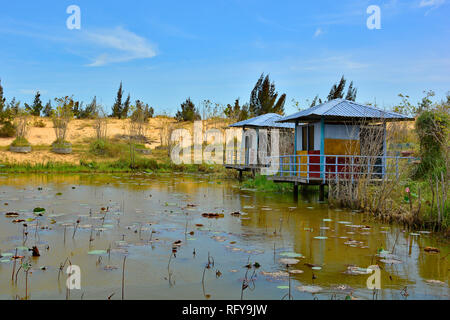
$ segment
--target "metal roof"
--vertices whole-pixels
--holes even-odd
[[[374,120],[397,121],[407,121],[415,119],[398,113],[382,110],[377,108],[356,103],[355,102],[342,99],[335,99],[307,109],[283,118],[278,122],[292,122],[313,120],[317,120],[323,117],[323,118],[331,120],[340,120],[357,119]]]
[[[285,128],[294,129],[295,125],[290,123],[282,123],[276,122],[284,117],[274,113],[269,113],[263,115],[242,121],[238,122],[234,124],[230,125],[230,127],[259,127],[272,128],[270,127],[277,128]]]

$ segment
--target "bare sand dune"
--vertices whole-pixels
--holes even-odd
[[[97,136],[94,127],[95,121],[85,119],[73,120],[69,123],[66,140],[73,144],[73,153],[68,155],[59,155],[51,152],[48,147],[55,141],[56,137],[51,119],[45,118],[39,118],[45,123],[45,127],[37,127],[33,125],[36,119],[32,120],[26,137],[33,147],[32,153],[28,154],[19,154],[8,151],[3,148],[0,151],[0,161],[5,162],[17,162],[22,163],[27,162],[32,164],[39,163],[45,163],[49,161],[77,163],[82,159],[89,160],[90,156],[86,151],[90,142]],[[163,117],[158,117],[150,119],[145,132],[147,142],[145,146],[150,149],[154,149],[161,144],[161,128],[175,124],[176,120]],[[119,139],[127,139],[128,120],[108,119],[107,134],[108,138]],[[13,142],[14,138],[0,138],[0,147],[7,147]],[[229,122],[215,121],[208,125],[220,128],[225,128]],[[177,123],[176,126],[180,126],[192,130],[192,123]]]

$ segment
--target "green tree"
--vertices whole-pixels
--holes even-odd
[[[247,103],[240,107],[240,103],[239,99],[236,99],[234,105],[232,105],[228,104],[224,111],[225,116],[228,118],[234,119],[238,121],[242,121],[248,119],[249,117],[249,109]]]
[[[27,110],[30,114],[30,115],[39,117],[43,108],[42,102],[40,98],[40,93],[38,90],[35,96],[33,104],[30,106],[27,104],[25,104],[26,111]]]
[[[125,119],[129,116],[128,115],[130,108],[130,98],[131,100],[130,94],[128,94],[127,98],[123,105],[121,112],[121,117],[119,118]]]
[[[419,138],[420,150],[420,162],[417,169],[416,177],[434,177],[440,179],[441,171],[446,177],[447,174],[449,142],[448,138],[449,134],[450,119],[449,112],[449,105],[442,104],[444,105],[439,105],[434,108],[424,109],[419,115],[416,120],[415,128]]]
[[[154,109],[153,107],[149,107],[149,106],[147,103],[144,110],[144,114],[146,121],[151,118],[153,118],[154,114]]]
[[[4,112],[6,107],[6,98],[4,97],[4,93],[3,88],[1,84],[1,79],[0,81],[0,113]]]
[[[356,99],[357,92],[357,88],[354,88],[353,83],[353,81],[352,80],[348,88],[347,94],[345,99],[351,101],[355,101]]]
[[[265,76],[262,73],[251,93],[250,101],[249,110],[252,115],[257,116],[268,113],[273,113],[284,114],[284,106],[286,98],[286,94],[282,94],[278,99],[278,92],[276,92],[274,82],[270,82],[269,75]]]
[[[336,99],[342,99],[344,96],[344,92],[346,83],[346,79],[342,76],[340,81],[332,86],[327,98],[329,102],[330,101]]]
[[[312,101],[310,105],[310,109],[311,108],[317,105],[318,104],[322,104],[322,100],[320,99],[318,95],[316,95],[314,99]]]
[[[345,90],[346,85],[347,81],[344,76],[342,76],[339,82],[333,85],[329,93],[327,98],[329,102],[330,101],[336,99],[342,99],[344,98]],[[353,81],[351,81],[346,94],[345,99],[350,101],[354,101],[356,100],[357,92],[357,88],[354,87],[354,85]]]
[[[53,108],[52,107],[51,100],[49,100],[46,104],[43,110],[43,113],[44,117],[51,117]]]
[[[111,117],[116,117],[120,119],[121,119],[122,115],[123,108],[122,101],[123,91],[122,86],[122,82],[120,82],[120,85],[117,94],[115,102],[112,108],[112,112]]]
[[[191,121],[200,120],[201,118],[199,111],[197,109],[192,101],[191,101],[189,97],[186,101],[181,104],[181,108],[176,114],[176,119],[179,121]]]
[[[406,115],[416,115],[417,113],[417,107],[411,104],[409,100],[411,98],[407,95],[405,95],[400,93],[398,96],[402,99],[401,103],[393,108],[393,111],[399,113]]]

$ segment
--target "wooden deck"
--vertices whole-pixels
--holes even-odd
[[[226,164],[223,166],[227,169],[234,169],[240,171],[248,171],[255,170],[263,168],[263,166],[261,165],[251,165],[233,164]]]
[[[295,183],[303,185],[316,185],[329,184],[327,183],[336,181],[336,179],[332,178],[331,179],[313,178],[309,178],[309,180],[304,177],[294,176],[267,176],[267,179],[276,183]],[[380,183],[383,181],[390,181],[393,179],[385,180],[387,179],[384,180],[380,178],[374,178],[370,179],[371,184],[372,183]],[[341,182],[342,181],[352,181],[351,179],[344,179],[341,178],[337,181]],[[357,179],[352,180],[357,183]]]

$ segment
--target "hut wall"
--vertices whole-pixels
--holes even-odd
[[[325,124],[324,133],[324,153],[331,155],[347,155],[351,154],[355,155],[360,153],[360,148],[359,135],[360,129],[359,125],[331,124]]]

